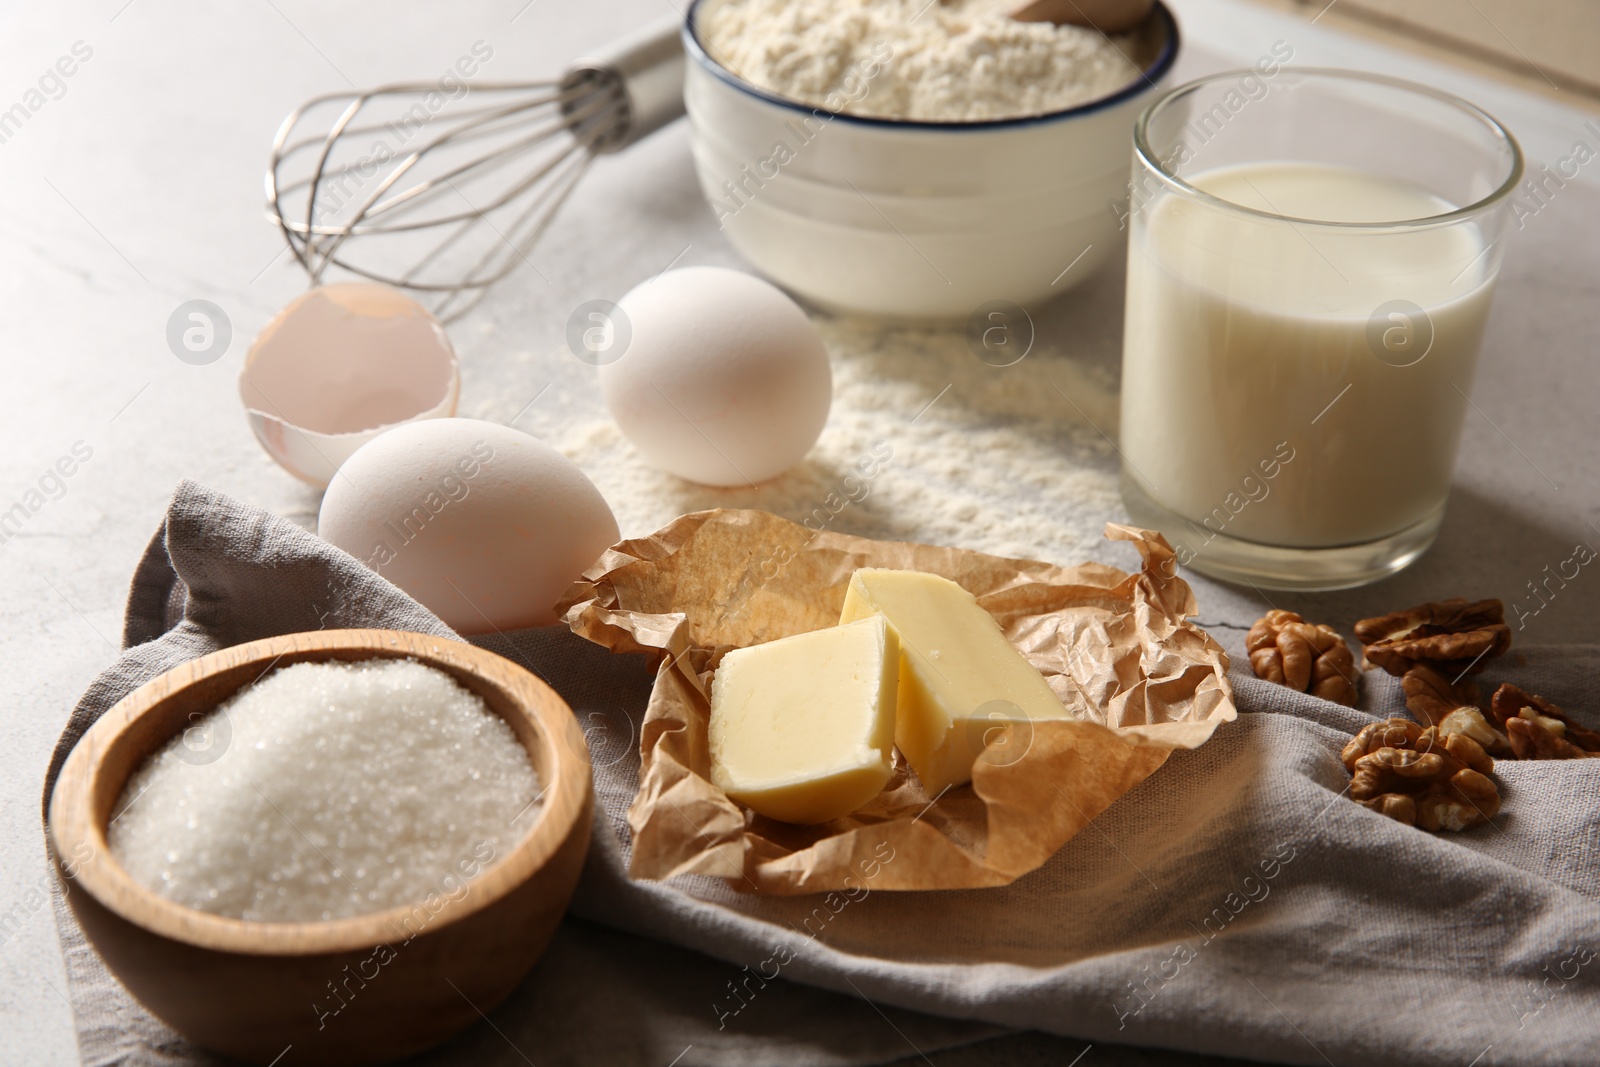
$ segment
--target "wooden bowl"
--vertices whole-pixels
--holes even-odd
[[[587,852],[594,803],[585,739],[568,705],[540,679],[506,659],[463,643],[412,633],[376,630],[343,630],[288,635],[236,646],[193,660],[147,683],[113,706],[80,740],[61,771],[50,802],[49,837],[71,906],[83,929],[112,972],[149,1010],[196,1044],[257,1064],[368,1064],[396,1059],[432,1046],[476,1022],[512,991],[543,953],[571,898]],[[457,900],[437,893],[417,905],[325,922],[253,922],[201,912],[165,899],[133,879],[109,852],[105,828],[128,779],[141,763],[193,720],[274,667],[305,661],[356,660],[409,657],[451,675],[509,723],[528,750],[543,787],[543,807],[523,839],[468,882]]]

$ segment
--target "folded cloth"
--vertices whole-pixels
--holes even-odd
[[[1304,1064],[1589,1064],[1600,1041],[1600,872],[1594,859],[1600,815],[1600,760],[1497,763],[1505,806],[1491,824],[1458,834],[1420,832],[1350,803],[1339,749],[1360,726],[1404,708],[1395,679],[1369,671],[1361,709],[1343,707],[1254,679],[1247,669],[1231,674],[1242,716],[1198,750],[1178,752],[1037,871],[1004,888],[932,893],[850,892],[791,898],[756,897],[720,880],[692,876],[661,884],[629,880],[626,811],[638,781],[638,731],[651,677],[639,656],[612,656],[556,628],[473,639],[541,674],[572,704],[590,742],[600,819],[572,911],[586,920],[688,947],[724,962],[703,972],[727,979],[648,986],[661,1027],[622,1028],[596,1062],[651,1062],[681,1039],[687,1063],[869,1063],[966,1043],[1012,1026],[1091,1040]],[[376,626],[455,636],[428,612],[352,558],[279,518],[185,482],[134,578],[123,655],[86,692],[57,747],[45,793],[74,741],[120,696],[178,662],[240,641],[306,629]],[[88,1062],[191,1063],[200,1056],[135,1005],[100,966],[58,898],[57,912]],[[552,1025],[535,1004],[627,1004],[607,968],[563,961],[603,955],[593,926],[568,922],[553,954],[495,1017],[537,1042],[541,1061],[582,1062],[593,1036]],[[1591,726],[1600,648],[1538,648],[1490,673],[1554,700]],[[428,1058],[439,1063],[523,1058],[473,1032]],[[824,1002],[784,984],[786,979],[845,995]],[[799,1029],[780,1005],[788,994],[811,1021]],[[1214,633],[1243,664],[1241,631]],[[673,963],[644,963],[639,973],[678,973]],[[775,973],[752,997],[744,978]]]
[[[937,1017],[775,979],[737,1016],[715,1011],[748,976],[740,965],[568,919],[530,977],[483,1023],[415,1062],[441,1067],[571,1063],[740,1067],[802,1063],[831,1067],[884,1063],[910,1054],[964,1045],[1008,1029],[993,1024]],[[225,647],[278,634],[324,629],[376,627],[414,631],[461,639],[435,616],[350,556],[281,518],[188,481],[178,487],[163,523],[134,572],[120,658],[94,681],[76,707],[54,751],[45,786],[45,807],[60,767],[79,738],[108,709],[136,687],[185,661]],[[560,692],[582,722],[599,779],[611,773],[637,776],[636,722],[641,718],[652,680],[640,657],[616,657],[557,626],[474,639],[536,672]],[[83,1063],[175,1067],[223,1062],[188,1043],[150,1014],[112,977],[82,934],[57,884],[54,904]],[[600,802],[591,862],[613,862],[632,784],[623,799],[611,788]],[[621,866],[607,876],[626,879]]]

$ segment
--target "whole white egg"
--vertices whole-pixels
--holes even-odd
[[[319,535],[358,558],[422,604],[456,631],[469,634],[555,623],[554,604],[578,576],[620,538],[615,517],[597,489],[575,464],[541,441],[505,426],[477,420],[445,417],[398,426],[362,446],[342,464],[324,496],[319,515]]]
[[[649,463],[685,479],[713,486],[745,486],[772,478],[798,463],[815,443],[826,422],[832,398],[831,370],[825,345],[803,310],[777,287],[748,274],[724,268],[698,266],[669,271],[630,290],[619,303],[625,320],[626,342],[600,366],[600,382],[606,404],[619,427]]]

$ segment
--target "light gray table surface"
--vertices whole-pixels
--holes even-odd
[[[0,915],[11,929],[0,946],[0,1064],[78,1063],[64,974],[49,906],[37,794],[50,749],[78,693],[114,657],[128,578],[176,483],[190,477],[311,525],[319,496],[270,464],[243,422],[234,385],[248,338],[305,283],[262,214],[262,170],[278,121],[303,98],[329,89],[438,74],[479,39],[493,44],[492,77],[535,76],[669,8],[662,0],[472,0],[439,5],[253,0],[228,6],[170,0],[100,0],[94,3],[7,5],[0,12],[0,113],[19,101],[63,55],[89,56],[0,146],[0,512],[21,500],[74,445],[93,453],[0,550]],[[1450,513],[1437,547],[1411,570],[1375,588],[1319,597],[1271,596],[1342,627],[1373,610],[1454,594],[1527,601],[1529,584],[1584,542],[1600,547],[1599,375],[1600,161],[1594,161],[1539,207],[1509,251],[1462,446]],[[577,403],[597,409],[590,370],[563,353],[561,336],[570,309],[594,296],[614,298],[692,242],[690,262],[736,264],[695,188],[682,124],[597,167],[534,258],[554,266],[550,287],[517,277],[451,331],[464,362],[463,414],[491,412],[545,380],[563,380]],[[1493,111],[1517,132],[1535,170],[1568,154],[1576,140],[1600,147],[1600,122],[1589,112],[1380,48],[1238,0],[1177,0],[1188,46],[1185,73],[1251,63],[1277,40],[1293,41],[1297,63],[1380,69],[1461,93]],[[1081,357],[1115,371],[1120,334],[1121,264],[1040,315],[1041,331],[1069,331],[1090,318],[1105,327]],[[1518,633],[1518,645],[1600,642],[1600,572],[1587,568]],[[235,331],[231,351],[209,367],[180,363],[164,342],[168,315],[193,297],[222,305]],[[1195,578],[1205,624],[1247,625],[1265,605],[1263,596]],[[946,1062],[1045,1062],[1066,1047],[1021,1036]]]

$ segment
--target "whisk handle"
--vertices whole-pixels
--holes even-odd
[[[598,152],[615,152],[686,114],[683,93],[685,58],[681,41],[682,18],[672,14],[570,65],[560,84],[566,90],[596,80],[609,83],[623,94],[627,103],[627,116],[616,132],[595,146]]]

